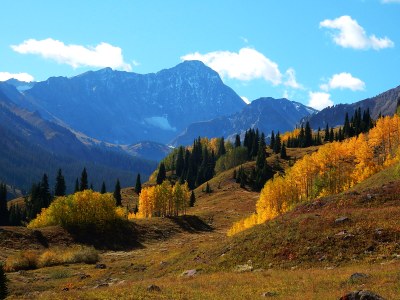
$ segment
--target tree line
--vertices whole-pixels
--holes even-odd
[[[289,210],[299,203],[320,197],[339,193],[346,190],[383,169],[400,161],[400,117],[396,115],[392,117],[382,117],[377,120],[375,126],[366,133],[361,132],[356,136],[340,141],[335,141],[323,145],[317,151],[310,155],[306,155],[298,161],[282,175],[276,174],[273,179],[267,182],[262,190],[256,206],[256,213],[234,224],[228,233],[231,235],[267,221]]]
[[[55,198],[65,196],[67,190],[64,177],[61,169],[59,169],[57,173],[56,180],[53,193],[50,191],[49,182],[47,174],[43,174],[41,181],[33,184],[28,195],[24,199],[24,205],[12,204],[8,210],[7,206],[7,189],[5,184],[0,183],[0,226],[8,225],[15,226],[19,226],[34,219],[44,208],[48,208]],[[74,193],[75,193],[87,190],[94,190],[92,184],[89,185],[87,170],[84,167],[79,180],[77,177],[75,184]],[[121,186],[118,178],[114,188],[113,195],[117,206],[122,206]],[[137,174],[135,189],[139,195],[141,188],[141,183],[140,174]],[[100,192],[102,194],[107,193],[106,185],[104,181],[103,181]]]

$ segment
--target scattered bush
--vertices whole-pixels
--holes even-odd
[[[98,252],[92,247],[77,246],[75,247],[62,249],[60,248],[49,249],[41,253],[36,251],[22,251],[15,255],[9,256],[6,261],[5,269],[9,272],[13,271],[34,269],[39,268],[52,266],[66,264],[82,263],[93,264],[99,261],[99,257]]]
[[[9,272],[21,270],[28,270],[37,268],[39,253],[36,251],[27,250],[29,251],[21,251],[18,253],[14,255],[7,257],[5,264],[5,271]]]

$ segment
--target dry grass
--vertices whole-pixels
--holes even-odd
[[[5,262],[5,271],[10,272],[21,270],[27,270],[40,268],[57,265],[81,263],[94,264],[99,260],[99,254],[93,247],[75,246],[70,248],[55,248],[49,249],[43,252],[30,250],[22,251],[8,257]]]
[[[220,272],[209,274],[199,274],[191,278],[183,278],[177,274],[157,278],[138,280],[128,280],[111,283],[107,287],[96,289],[91,287],[83,288],[74,287],[61,295],[59,291],[49,291],[39,294],[36,298],[45,299],[53,299],[59,297],[66,299],[191,299],[216,299],[262,299],[262,294],[269,292],[272,299],[336,299],[349,292],[360,289],[367,289],[375,292],[387,299],[398,299],[400,288],[398,281],[400,262],[394,262],[386,265],[376,265],[362,264],[357,266],[326,269],[266,270],[247,273]],[[350,281],[350,275],[356,272],[368,273],[368,278],[356,282]],[[154,284],[161,288],[161,292],[153,292],[147,291],[147,286]]]

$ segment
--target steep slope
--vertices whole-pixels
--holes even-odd
[[[0,134],[1,138],[0,157],[0,180],[26,191],[32,183],[38,181],[45,171],[49,176],[52,185],[57,168],[62,168],[66,179],[68,191],[72,191],[74,182],[85,165],[89,174],[89,180],[93,183],[95,188],[99,188],[103,180],[112,185],[118,177],[123,185],[132,184],[135,174],[139,172],[146,178],[155,167],[155,163],[141,159],[131,157],[119,150],[105,147],[101,145],[87,145],[83,143],[69,130],[56,124],[42,119],[38,112],[30,112],[19,107],[8,99],[0,86]]]
[[[199,122],[191,124],[185,131],[172,141],[172,145],[187,145],[193,142],[193,140],[199,136],[205,136],[210,138],[223,136],[227,138],[235,134],[241,133],[250,128],[257,128],[266,134],[270,134],[272,130],[283,132],[289,131],[294,129],[299,120],[306,116],[316,113],[317,111],[313,109],[296,102],[285,99],[261,98],[253,101],[239,112],[227,117],[221,117],[208,121]]]
[[[241,98],[230,88],[224,85],[217,73],[200,62],[196,61],[186,61],[170,69],[163,70],[155,74],[142,75],[128,72],[114,71],[108,68],[97,71],[91,71],[72,78],[58,77],[53,77],[43,82],[39,82],[24,92],[28,100],[24,107],[37,110],[47,119],[55,120],[97,139],[113,143],[130,144],[145,140],[149,140],[164,143],[169,141],[191,123],[231,114],[243,108],[245,104]]]
[[[345,113],[348,113],[350,117],[354,114],[355,109],[361,108],[361,110],[369,109],[373,119],[376,119],[380,114],[385,115],[394,115],[396,108],[397,100],[400,96],[400,86],[389,90],[371,98],[366,99],[350,104],[339,104],[332,107],[327,107],[316,114],[307,117],[303,119],[303,122],[309,121],[311,126],[315,129],[319,127],[324,128],[328,124],[332,127],[343,125]]]

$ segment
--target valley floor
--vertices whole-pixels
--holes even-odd
[[[233,237],[227,237],[226,232],[232,223],[252,213],[259,194],[243,189],[227,176],[217,177],[210,182],[214,193],[206,194],[201,192],[201,186],[196,192],[197,201],[195,207],[189,210],[190,216],[173,219],[159,218],[135,221],[138,237],[138,247],[119,251],[101,251],[99,263],[105,265],[75,264],[48,267],[35,270],[6,273],[9,280],[10,299],[261,299],[266,297],[273,299],[338,299],[347,293],[357,290],[370,290],[387,299],[400,299],[400,198],[400,180],[390,181],[377,176],[366,183],[362,188],[320,201],[303,206],[269,224],[262,225]],[[21,249],[45,249],[46,245],[37,242],[37,235],[52,242],[47,247],[64,247],[73,244],[73,240],[59,228],[46,228],[35,234],[24,228],[1,228],[0,255],[1,260]],[[334,224],[335,218],[345,214],[351,221],[343,224]],[[314,251],[307,259],[295,256],[303,250]],[[327,240],[340,246],[340,256],[335,247],[325,248]],[[372,242],[375,248],[366,253],[365,246]],[[341,232],[350,233],[347,237],[336,234]],[[365,275],[351,277],[357,272]],[[307,246],[312,242],[316,249]]]

